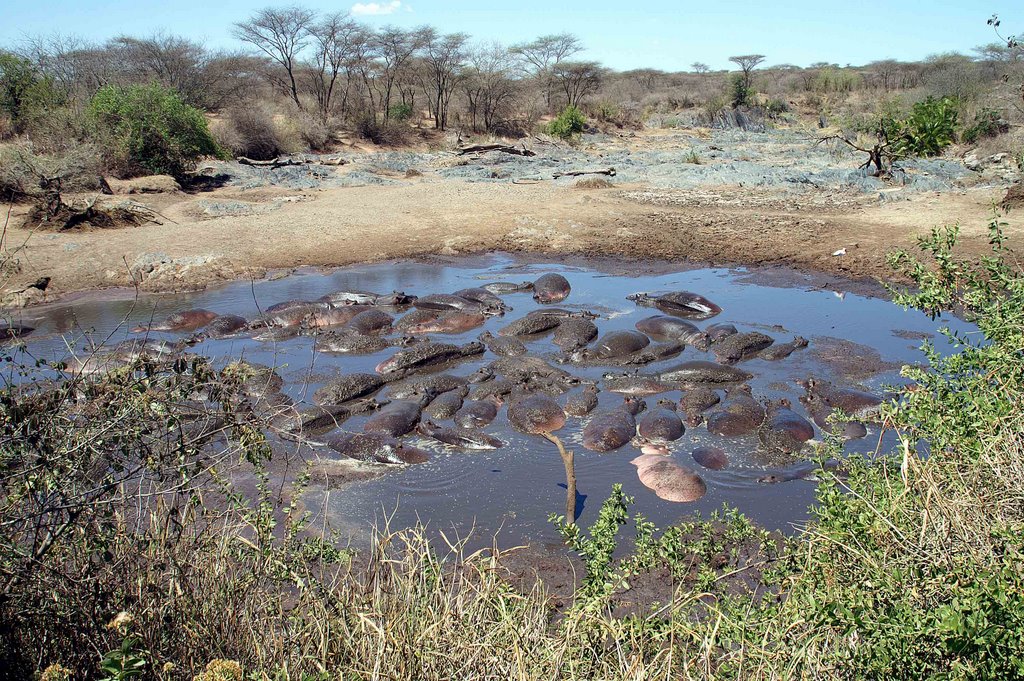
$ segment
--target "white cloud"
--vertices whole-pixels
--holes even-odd
[[[373,16],[390,15],[404,8],[401,0],[391,0],[386,2],[357,3],[353,5],[351,11],[353,15],[360,16]],[[407,5],[405,9],[410,10]]]

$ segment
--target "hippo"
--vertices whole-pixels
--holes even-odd
[[[627,395],[623,397],[623,404],[620,406],[634,416],[644,411],[647,406],[646,401],[639,396]]]
[[[624,357],[607,360],[608,363],[613,363],[619,365],[643,365],[671,358],[677,356],[683,352],[685,346],[678,342],[652,344],[641,350]]]
[[[237,385],[245,395],[253,395],[260,396],[278,392],[283,388],[284,382],[280,375],[270,366],[248,362],[239,360],[228,364],[220,373],[221,379],[227,383]]]
[[[598,405],[598,388],[593,385],[587,385],[579,392],[569,396],[566,401],[564,410],[568,415],[580,417],[588,414]]]
[[[469,392],[469,385],[463,385],[458,388],[438,394],[423,410],[433,419],[444,420],[452,418],[461,408],[464,402],[464,399]]]
[[[864,416],[876,410],[882,403],[882,399],[868,392],[852,388],[837,386],[826,380],[811,377],[804,381],[798,381],[798,385],[805,388],[806,394],[813,394],[823,398],[828,405],[835,409],[839,409],[848,416]]]
[[[297,308],[316,309],[326,309],[330,307],[330,304],[324,301],[315,301],[297,300],[293,299],[276,303],[268,307],[263,310],[264,314],[272,315],[278,313]]]
[[[273,342],[284,341],[299,335],[301,329],[297,326],[289,327],[268,327],[253,335],[251,339],[262,342]]]
[[[835,423],[830,420],[830,416],[835,410],[819,395],[815,393],[808,393],[798,399],[811,417],[812,421],[824,432],[836,435],[847,440],[864,438],[867,434],[867,430],[864,424],[858,421],[850,421]]]
[[[519,383],[528,383],[539,380],[569,386],[580,384],[580,379],[559,368],[555,367],[538,357],[527,356],[523,357],[502,357],[490,363],[487,368],[495,374]]]
[[[665,315],[655,315],[636,322],[635,326],[637,330],[649,336],[656,341],[671,342],[677,342],[692,346],[699,350],[706,351],[710,345],[710,341],[707,335],[690,322]]]
[[[88,375],[104,373],[139,360],[150,362],[160,362],[169,361],[179,353],[184,344],[180,343],[171,344],[153,339],[140,340],[136,339],[119,344],[113,347],[100,349],[84,354],[79,357],[72,357],[62,360],[62,372],[71,375]]]
[[[193,309],[176,313],[159,322],[145,326],[135,327],[131,332],[166,331],[170,332],[187,331],[195,331],[207,325],[217,317],[217,313],[203,309]]]
[[[341,405],[315,405],[300,411],[292,411],[279,416],[274,420],[274,424],[279,430],[292,435],[316,435],[328,432],[337,428],[345,421],[352,416],[379,409],[385,405],[373,399],[360,399]]]
[[[484,349],[483,345],[475,340],[461,346],[434,342],[426,342],[414,345],[410,349],[402,350],[390,358],[379,363],[375,368],[378,373],[394,376],[401,376],[425,367],[446,363],[483,353]]]
[[[660,381],[657,376],[633,375],[623,375],[605,374],[604,379],[604,388],[610,392],[631,395],[645,396],[658,394],[677,390],[677,387]]]
[[[432,320],[413,325],[408,331],[412,333],[432,333],[455,334],[462,333],[483,325],[487,319],[482,313],[474,312],[450,311],[442,314]]]
[[[333,306],[364,305],[395,307],[401,307],[410,305],[416,300],[416,296],[407,295],[403,292],[395,291],[389,294],[380,294],[368,291],[350,290],[343,290],[330,293],[323,296],[318,300]]]
[[[633,461],[638,461],[637,468],[638,478],[643,485],[650,489],[661,499],[674,502],[687,503],[695,501],[703,497],[707,490],[706,484],[700,476],[690,469],[680,466],[667,457],[660,457],[656,460],[649,455],[644,455]]]
[[[523,282],[519,283],[507,282],[492,282],[482,286],[482,288],[496,295],[503,295],[533,290],[533,282]]]
[[[412,333],[411,329],[435,320],[444,315],[446,311],[429,309],[413,309],[394,322],[393,326],[393,330],[405,333]]]
[[[711,349],[720,364],[734,364],[750,357],[770,346],[774,343],[774,339],[765,334],[756,331],[750,332],[733,334],[715,343]]]
[[[191,342],[200,342],[208,338],[217,339],[225,338],[244,330],[248,329],[249,323],[245,318],[238,315],[228,314],[217,315],[203,330],[192,337]]]
[[[508,418],[511,425],[518,431],[529,434],[543,434],[557,431],[565,425],[566,419],[564,411],[549,395],[535,394],[513,401],[508,408]]]
[[[587,310],[572,310],[564,308],[550,307],[546,307],[540,309],[529,311],[526,316],[530,317],[535,316],[549,316],[558,317],[563,319],[570,318],[597,319],[598,315]]]
[[[524,355],[528,352],[524,343],[514,336],[506,337],[502,337],[496,336],[490,332],[484,332],[478,336],[478,340],[485,344],[488,350],[499,356],[515,357]]]
[[[548,331],[558,326],[562,321],[559,317],[552,315],[528,315],[512,322],[499,330],[498,334],[502,336],[530,336]]]
[[[429,309],[445,311],[455,310],[465,312],[470,312],[484,314],[495,314],[494,310],[478,301],[451,294],[432,294],[417,299],[413,304],[417,309]]]
[[[328,441],[329,446],[343,456],[365,462],[376,462],[388,464],[417,464],[426,462],[430,457],[422,450],[403,443],[393,437],[379,433],[345,433]]]
[[[454,295],[470,300],[478,302],[493,311],[502,314],[509,308],[505,304],[497,295],[480,287],[472,287],[458,290],[454,292]]]
[[[599,452],[606,452],[615,450],[630,442],[636,433],[636,422],[633,414],[624,405],[613,409],[597,412],[585,426],[582,434],[584,447],[589,450]]]
[[[792,405],[787,398],[767,403],[766,417],[758,432],[759,438],[764,447],[771,452],[794,453],[800,450],[805,442],[814,437],[814,428],[812,424],[792,410]]]
[[[467,400],[463,406],[454,416],[455,423],[461,427],[469,429],[487,426],[494,420],[503,401],[499,396],[491,396],[481,400]]]
[[[404,347],[425,340],[410,336],[401,336],[389,338],[378,335],[364,335],[346,331],[339,332],[329,332],[318,336],[316,345],[316,349],[323,352],[345,354],[369,354],[391,347]]]
[[[723,312],[720,307],[701,295],[686,291],[677,291],[654,295],[646,293],[638,293],[626,297],[639,306],[654,307],[669,315],[690,319],[702,320],[711,318]]]
[[[739,332],[733,324],[725,323],[717,323],[706,327],[705,332],[712,344],[725,339]]]
[[[340,404],[370,395],[380,389],[384,384],[383,379],[376,375],[365,373],[353,373],[342,375],[328,383],[314,393],[313,398],[314,403],[318,405]]]
[[[659,401],[658,406],[646,412],[637,425],[637,435],[645,442],[667,443],[680,439],[685,432],[685,428],[675,410],[666,408],[665,401]],[[674,407],[674,403],[668,402],[670,406]]]
[[[758,353],[758,357],[765,360],[776,361],[786,358],[796,350],[807,347],[809,343],[805,338],[798,336],[786,343],[775,344],[765,349]]]
[[[388,397],[396,399],[408,399],[424,393],[442,394],[454,390],[459,390],[469,385],[466,378],[445,373],[434,373],[421,376],[415,376],[404,379],[391,384],[388,389]]]
[[[694,449],[691,454],[692,458],[700,465],[710,470],[721,470],[728,467],[728,457],[725,451],[717,447],[711,446],[703,446]]]
[[[720,403],[720,396],[713,390],[706,387],[696,387],[685,392],[676,407],[685,417],[686,424],[692,427],[700,425],[704,420],[704,412]]]
[[[369,306],[359,305],[353,305],[345,307],[307,310],[306,314],[299,317],[297,323],[305,329],[315,329],[346,324],[360,314],[373,309]],[[278,314],[271,318],[270,323],[275,326],[292,326],[296,324],[294,320],[302,308],[294,308]]]
[[[564,351],[571,352],[584,347],[596,338],[598,334],[598,328],[590,319],[579,317],[570,317],[562,320],[556,328],[552,339],[554,343]]]
[[[752,433],[760,427],[765,419],[765,408],[751,396],[749,386],[740,386],[727,391],[725,400],[713,411],[708,414],[706,418],[708,432],[721,436],[732,437],[746,435]]]
[[[472,389],[469,395],[470,399],[479,400],[494,396],[505,398],[513,393],[518,387],[517,383],[507,379],[501,378],[481,383]]]
[[[418,400],[397,400],[389,403],[381,409],[364,424],[363,432],[370,433],[379,433],[396,437],[407,434],[413,430],[419,421],[424,406],[428,403],[432,396],[424,393]]]
[[[722,384],[739,383],[751,379],[753,375],[743,370],[709,361],[695,360],[686,362],[667,369],[661,373],[659,377],[661,381],[694,386],[705,384]]]
[[[605,334],[599,339],[591,352],[587,353],[588,356],[603,359],[626,356],[646,348],[650,343],[650,339],[645,335],[636,331],[622,330],[624,331],[613,331]]]
[[[360,312],[351,318],[345,325],[346,329],[365,335],[381,333],[387,333],[391,328],[394,321],[393,317],[382,310],[375,308],[371,308]]]
[[[570,295],[571,288],[570,284],[564,276],[554,273],[546,273],[533,282],[533,292],[532,297],[536,302],[544,304],[549,304],[561,302]]]
[[[437,425],[430,421],[424,421],[417,426],[416,433],[460,449],[473,450],[491,450],[498,449],[504,446],[504,442],[492,436],[477,430],[461,427],[448,427]]]

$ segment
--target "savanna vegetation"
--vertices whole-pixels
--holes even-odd
[[[551,517],[584,567],[575,594],[553,599],[542,583],[509,578],[502,550],[466,551],[464,542],[431,542],[423,528],[377,529],[371,550],[350,551],[297,504],[312,471],[282,487],[264,433],[281,416],[257,408],[266,373],[243,363],[216,370],[202,357],[140,355],[118,370],[26,388],[17,381],[43,369],[15,347],[7,349],[0,409],[3,475],[0,484],[0,675],[4,678],[200,679],[469,678],[1018,678],[1024,675],[1023,469],[1022,442],[1024,275],[1003,244],[1002,225],[996,217],[990,227],[992,255],[975,262],[956,255],[957,228],[937,229],[920,243],[922,254],[894,253],[891,264],[915,283],[912,289],[893,291],[897,302],[937,318],[953,310],[979,325],[971,338],[953,338],[959,351],[943,358],[924,345],[928,364],[903,370],[912,381],[883,411],[884,426],[899,434],[899,446],[869,459],[851,459],[839,470],[823,465],[812,522],[790,538],[766,533],[733,510],[663,529],[631,513],[631,501],[615,486],[592,527],[582,528]],[[675,586],[671,599],[624,611],[619,607],[631,584],[652,577]],[[816,454],[822,462],[838,454],[839,442],[827,441]],[[195,394],[209,395],[210,408],[196,409]]]
[[[990,224],[991,256],[972,261],[957,254],[957,227],[935,229],[915,253],[893,253],[892,267],[913,286],[893,291],[895,301],[935,318],[954,313],[977,324],[978,333],[954,340],[958,352],[944,358],[925,344],[926,365],[903,369],[910,382],[883,410],[884,427],[899,434],[899,448],[832,468],[841,443],[829,440],[814,454],[822,463],[813,521],[790,538],[764,532],[733,509],[661,529],[635,514],[621,489],[612,487],[595,524],[580,528],[555,515],[551,521],[583,569],[575,593],[555,599],[541,581],[511,579],[509,556],[497,548],[470,553],[464,541],[439,542],[422,528],[376,528],[370,550],[352,550],[299,504],[312,468],[284,486],[276,472],[288,452],[272,451],[266,435],[286,416],[259,402],[265,373],[242,362],[218,369],[201,356],[137,353],[116,370],[59,378],[15,341],[0,354],[0,679],[241,679],[834,678],[1024,678],[1024,361],[1024,273],[1004,242],[1000,216]],[[514,46],[475,45],[467,35],[363,26],[348,17],[292,8],[263,10],[237,25],[235,34],[250,50],[219,54],[177,36],[120,37],[99,45],[76,39],[38,39],[0,52],[0,194],[38,203],[40,221],[68,218],[62,194],[100,187],[103,175],[170,174],[184,179],[200,158],[236,155],[262,160],[293,151],[330,150],[353,134],[378,144],[437,143],[441,132],[514,136],[540,131],[569,140],[593,128],[706,125],[811,121],[831,140],[865,151],[869,171],[883,175],[904,157],[942,154],[957,144],[1013,146],[1023,114],[1024,50],[1013,40],[913,63],[882,61],[863,66],[765,66],[764,55],[737,55],[738,72],[716,72],[698,61],[687,74],[644,69],[617,74],[580,57],[583,46],[571,35],[548,36]],[[666,602],[623,609],[623,594],[651,575],[676,587]],[[0,258],[0,277],[17,264]]]

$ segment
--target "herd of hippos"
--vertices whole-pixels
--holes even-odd
[[[849,439],[861,438],[882,399],[870,393],[814,378],[799,382],[806,393],[799,399],[810,420],[796,412],[788,399],[759,401],[746,383],[753,375],[738,365],[751,358],[780,361],[809,343],[800,337],[783,344],[758,331],[740,332],[731,324],[694,325],[720,314],[721,308],[701,295],[684,291],[627,296],[633,303],[661,312],[636,322],[635,329],[600,333],[592,312],[554,307],[570,295],[570,281],[551,272],[527,283],[497,282],[444,294],[416,296],[339,290],[314,301],[285,301],[263,310],[256,322],[234,315],[192,309],[135,331],[192,332],[191,336],[176,345],[148,339],[84,359],[68,371],[99,371],[103,359],[169,352],[205,339],[254,332],[257,339],[278,339],[301,333],[316,334],[316,350],[331,353],[371,353],[398,347],[370,373],[343,373],[314,393],[315,406],[288,418],[282,429],[292,434],[332,433],[325,442],[342,456],[369,462],[411,464],[427,461],[427,453],[399,438],[414,433],[464,450],[495,449],[504,443],[482,430],[496,418],[504,404],[510,426],[522,433],[549,436],[564,427],[568,418],[586,418],[581,446],[594,452],[609,452],[631,444],[642,452],[634,461],[640,481],[662,499],[690,502],[704,495],[707,486],[695,470],[675,463],[668,449],[687,429],[704,425],[709,433],[727,438],[757,434],[766,462],[790,461],[818,429]],[[461,345],[430,340],[422,335],[467,333],[507,310],[501,295],[528,291],[541,306],[498,330]],[[691,452],[696,464],[715,471],[729,465],[728,455],[718,447],[704,445]],[[712,354],[715,359],[686,361],[650,374],[638,368],[677,356],[687,346]],[[447,373],[446,368],[489,351],[498,357],[468,377]],[[552,362],[528,354],[527,343],[547,335],[562,350]],[[627,367],[606,373],[600,382],[578,377],[563,367]],[[339,432],[338,425],[351,415],[371,413],[360,432]],[[597,410],[600,389],[624,396],[614,408]],[[281,381],[262,381],[260,400],[280,389]],[[682,390],[681,400],[659,399],[651,407],[643,399]],[[836,409],[849,421],[829,418]]]

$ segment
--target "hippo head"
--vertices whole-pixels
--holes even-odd
[[[634,416],[638,414],[646,409],[646,402],[640,397],[629,395],[623,397],[623,403],[626,410]]]
[[[398,306],[405,306],[413,304],[417,299],[418,297],[414,295],[408,295],[403,292],[395,291],[393,293],[387,296],[383,296],[378,300],[377,304],[381,305]]]

